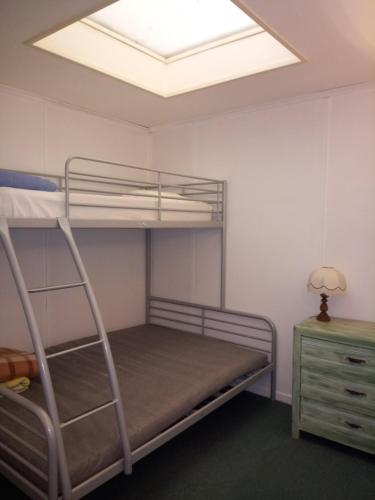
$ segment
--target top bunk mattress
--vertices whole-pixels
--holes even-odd
[[[205,399],[243,375],[262,368],[268,364],[266,355],[213,338],[155,325],[142,325],[111,333],[109,337],[122,395],[131,448],[134,450],[186,415]],[[64,422],[111,399],[100,346],[92,347],[50,359],[49,363],[60,416]],[[121,448],[113,408],[108,408],[63,429],[69,468],[73,484],[77,484],[121,458]],[[25,397],[45,407],[42,388],[38,380],[34,380],[29,390],[24,393]],[[8,421],[7,427],[40,450],[41,442],[26,430]],[[31,425],[30,417],[26,411],[1,398],[0,405]],[[36,467],[45,468],[45,464],[16,443],[12,443],[19,453],[26,454]],[[80,339],[48,350],[53,352],[72,347],[89,339]],[[0,439],[9,443],[9,438],[0,431]],[[5,425],[4,418],[0,413],[0,423]]]
[[[158,220],[158,198],[149,194],[151,192],[137,190],[133,195],[111,195],[71,192],[70,197],[70,204],[78,204],[70,207],[70,218],[75,219],[105,220],[154,221]],[[65,192],[51,192],[5,187],[0,187],[0,215],[8,218],[51,219],[65,216]],[[213,214],[211,204],[199,201],[191,200],[174,193],[163,193],[163,195],[174,199],[162,198],[161,203],[161,221],[211,221]]]

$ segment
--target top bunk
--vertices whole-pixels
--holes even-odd
[[[15,182],[0,182],[0,217],[5,217],[10,228],[58,228],[58,218],[67,217],[72,228],[223,228],[225,220],[225,181],[216,180],[170,172],[150,169],[98,159],[76,156],[68,159],[65,164],[65,175],[33,173],[0,169],[0,174],[7,172],[15,177]],[[35,187],[39,180],[35,176],[46,177],[56,184],[56,190],[46,190],[41,186]],[[29,174],[26,178],[21,177],[21,183],[17,174]]]

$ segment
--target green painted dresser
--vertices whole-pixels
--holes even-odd
[[[375,323],[334,318],[328,323],[319,322],[314,318],[310,318],[295,326],[294,334],[293,399],[293,437],[298,439],[301,431],[309,432],[364,451],[375,454]]]

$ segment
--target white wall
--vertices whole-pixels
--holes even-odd
[[[228,180],[227,301],[229,308],[268,315],[275,321],[279,333],[278,356],[278,398],[290,402],[292,371],[292,331],[295,323],[318,311],[319,297],[306,292],[306,280],[311,270],[322,265],[334,265],[346,275],[348,282],[347,296],[330,299],[330,309],[333,315],[375,321],[375,226],[373,218],[375,205],[375,86],[367,85],[330,92],[234,113],[186,124],[153,129],[153,167],[163,169],[189,171],[197,175]],[[191,261],[184,274],[181,266],[172,260],[172,254],[183,250],[186,262],[188,245],[186,235],[181,238],[182,246],[179,250],[175,241],[168,247],[165,241],[156,238],[155,269],[154,293],[166,293],[169,276],[178,276],[178,283],[174,283],[174,294],[185,300],[197,300],[212,304],[217,297],[217,290],[208,290],[205,263],[210,263],[212,273],[212,253],[198,254],[194,261],[196,245],[191,241]],[[205,273],[199,281],[202,268]]]
[[[74,155],[84,155],[148,167],[150,138],[146,129],[107,119],[4,87],[0,87],[0,167],[38,172],[62,174],[66,157]],[[144,235],[142,231],[90,230],[75,231],[78,244],[92,281],[107,329],[116,329],[142,322],[144,317]],[[34,287],[76,280],[69,255],[62,240],[61,234],[56,230],[14,230],[14,239],[29,287]],[[82,290],[77,289],[70,291],[61,291],[34,297],[44,342],[48,345],[94,332]],[[16,347],[28,346],[26,327],[2,247],[0,250],[0,304],[1,344]]]
[[[375,297],[375,226],[372,219],[375,205],[375,86],[360,86],[220,116],[187,124],[154,129],[152,136],[153,167],[228,180],[227,307],[235,309],[265,314],[275,320],[279,333],[278,378],[278,398],[286,401],[290,399],[292,368],[292,325],[317,311],[319,298],[306,292],[305,285],[308,274],[314,268],[324,264],[336,266],[347,275],[349,289],[345,296],[330,300],[332,314],[375,321],[374,301]],[[145,129],[110,120],[0,86],[0,167],[36,171],[62,173],[65,157],[76,154],[93,156],[147,166],[150,160],[150,137]],[[107,329],[116,329],[143,321],[144,314],[144,236],[142,231],[76,230],[77,240],[94,285]],[[166,231],[155,233],[153,293],[210,304],[218,303],[218,241],[216,231],[206,230],[202,232]],[[29,286],[35,287],[74,279],[60,236],[56,230],[16,230],[14,238]],[[34,297],[45,345],[92,332],[87,311],[79,290]],[[2,344],[18,347],[26,345],[26,329],[4,254],[0,249],[0,323],[2,327]]]

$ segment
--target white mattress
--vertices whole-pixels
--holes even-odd
[[[96,205],[95,207],[77,206],[70,206],[70,219],[105,219],[128,220],[158,220],[157,211],[148,209],[157,208],[158,204],[157,198],[150,196],[156,192],[136,190],[132,192],[139,196],[123,195],[108,195],[79,193],[75,192],[70,194],[70,202],[89,205]],[[0,216],[22,218],[53,218],[65,216],[65,194],[61,192],[53,192],[37,191],[4,187],[0,187]],[[192,201],[173,193],[162,193],[166,196],[172,196],[174,199],[162,199],[162,209],[178,209],[179,211],[168,211],[162,212],[162,221],[208,221],[212,219],[212,213],[201,213],[200,211],[211,211],[211,205],[198,201]],[[118,207],[131,207],[127,209],[111,208],[111,205]],[[147,208],[140,211],[140,207]]]

